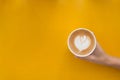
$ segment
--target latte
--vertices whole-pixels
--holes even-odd
[[[90,30],[82,28],[78,28],[80,29],[77,29],[70,33],[68,40],[68,46],[71,52],[76,55],[79,56],[86,56],[92,53],[96,46],[96,40],[94,35]]]

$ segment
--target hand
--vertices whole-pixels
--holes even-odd
[[[98,43],[96,44],[96,48],[92,54],[86,57],[77,57],[81,59],[82,59],[95,63],[99,64],[103,64],[109,66],[120,69],[120,58],[115,57],[107,55]]]
[[[92,62],[99,64],[107,64],[108,60],[109,60],[109,56],[105,53],[99,44],[97,42],[96,47],[96,48],[92,54],[86,57],[78,57],[78,58],[86,60]]]

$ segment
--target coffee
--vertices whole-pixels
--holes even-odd
[[[81,28],[79,29],[78,29],[72,32],[69,37],[68,41],[68,45],[72,53],[76,54],[77,55],[85,55],[91,53],[91,52],[95,47],[96,44],[95,37],[92,32],[86,29]]]

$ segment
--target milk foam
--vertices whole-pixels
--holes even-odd
[[[74,39],[74,43],[77,49],[81,51],[85,50],[86,49],[90,46],[91,41],[89,37],[85,35],[79,36],[81,35],[75,37],[77,38]]]

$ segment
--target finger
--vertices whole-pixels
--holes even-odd
[[[75,56],[77,58],[81,59],[85,59],[87,57],[83,57]]]
[[[77,58],[87,60],[93,60],[95,57],[91,55],[84,57],[74,56]]]

